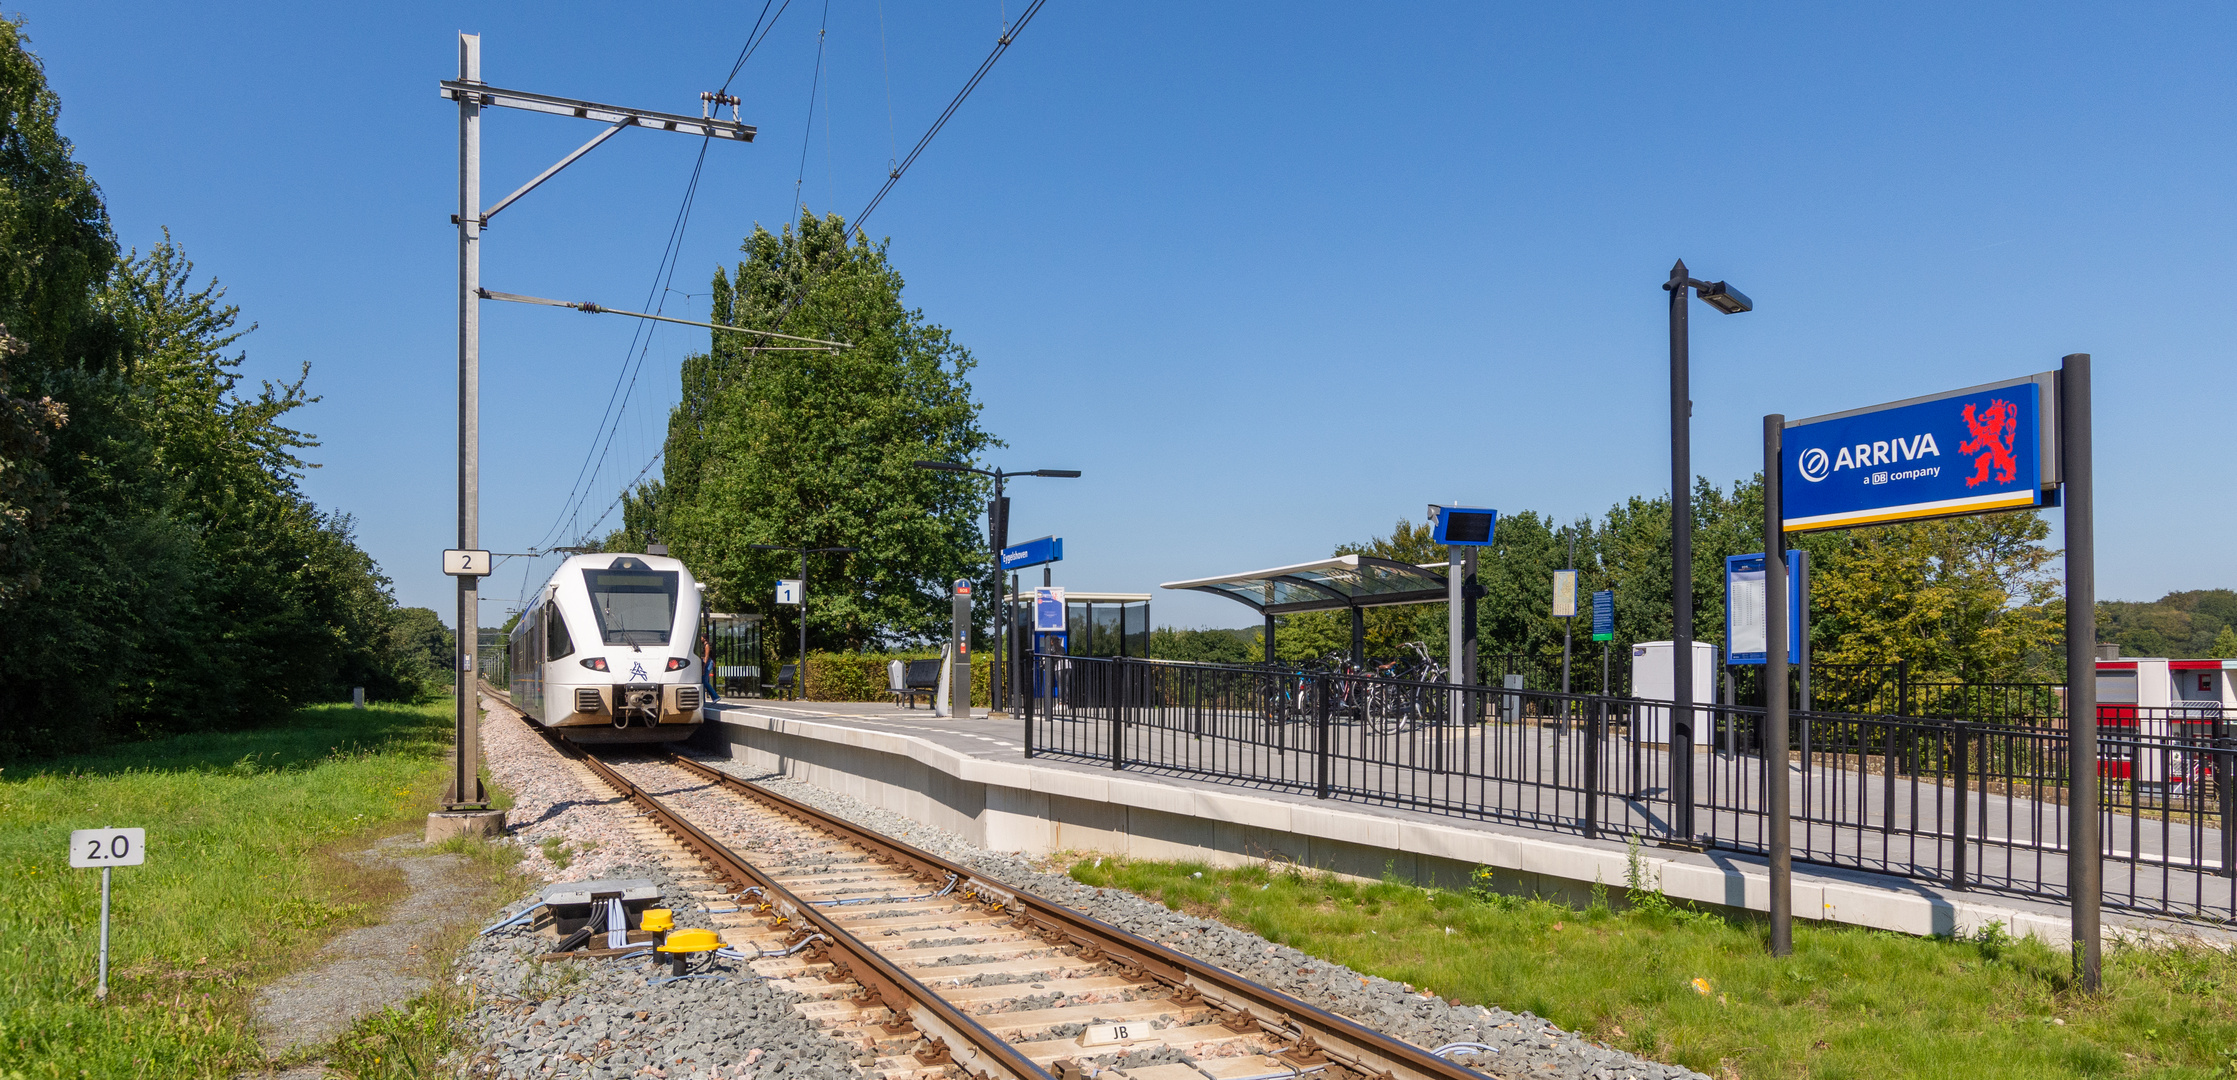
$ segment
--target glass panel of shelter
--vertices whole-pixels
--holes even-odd
[[[1064,655],[1081,656],[1143,658],[1147,655],[1149,639],[1149,606],[1146,600],[1127,601],[1068,601],[1066,616],[1067,629]],[[1033,651],[1030,614],[1023,599],[1012,608],[1015,632],[1024,652]]]
[[[709,617],[711,632],[710,648],[713,680],[717,695],[724,698],[760,697],[761,653],[761,615],[740,615],[716,614]]]

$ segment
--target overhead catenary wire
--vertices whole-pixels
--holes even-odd
[[[769,6],[775,0],[765,0],[764,7],[753,28],[749,30],[746,44],[742,49],[729,74],[722,85],[721,91],[726,92],[749,59],[774,28],[775,24],[789,7],[790,0],[778,8],[775,17],[769,16]]]
[[[572,520],[579,520],[579,509],[602,466],[619,426],[616,404],[624,412],[651,343],[653,327],[649,321],[637,326],[600,421],[600,434],[594,436],[584,462],[556,517],[536,547],[543,547]],[[707,141],[702,142],[654,277],[654,295],[647,296],[647,303],[656,313],[665,309],[666,292],[672,281],[684,231],[693,208],[706,157]],[[766,0],[718,94],[725,93],[789,7],[790,0]],[[641,479],[664,455],[655,455],[631,486]],[[528,567],[525,563],[521,597],[524,602],[529,587]],[[611,505],[599,520],[611,514]]]
[[[580,511],[583,501],[589,497],[589,485],[594,482],[619,426],[619,413],[625,410],[645,355],[650,349],[652,326],[641,323],[635,331],[593,439],[570,491],[554,521],[535,547],[547,546]],[[665,306],[663,289],[672,282],[675,262],[680,253],[681,240],[695,202],[709,140],[701,146],[648,293],[647,304],[657,312]]]
[[[1035,15],[1046,0],[1033,0],[1014,25],[1009,27],[1001,34],[995,47],[958,93],[923,135],[907,157],[891,170],[884,184],[849,224],[859,230],[902,176],[924,151]]]
[[[819,29],[817,41],[817,57],[811,84],[807,114],[803,129],[803,144],[793,197],[793,204],[800,205],[800,195],[816,112],[817,96],[821,83],[827,44],[829,0],[825,1],[823,15],[823,24]]]
[[[933,140],[1035,15],[1046,0],[1033,0],[1016,24],[1007,26],[999,37],[995,47],[915,145],[909,155],[890,170],[886,180],[864,208],[847,223],[849,228],[860,232],[864,223]],[[799,288],[774,313],[771,321],[779,323],[806,298],[815,275],[812,267],[802,278]],[[799,185],[796,180],[795,203]]]

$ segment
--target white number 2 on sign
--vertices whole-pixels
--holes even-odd
[[[70,867],[81,868],[142,865],[145,861],[144,829],[137,828],[73,830],[70,839]]]

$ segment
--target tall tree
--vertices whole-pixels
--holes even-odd
[[[975,364],[968,351],[902,300],[903,280],[888,262],[885,246],[849,234],[841,218],[803,216],[777,234],[758,227],[743,245],[744,260],[713,278],[713,323],[846,343],[844,350],[801,349],[799,342],[716,331],[706,352],[685,360],[682,400],[671,415],[662,485],[645,496],[661,537],[709,584],[712,600],[726,610],[770,614],[770,640],[790,642],[799,609],[772,605],[771,582],[798,575],[798,556],[752,549],[751,544],[861,548],[859,554],[810,557],[810,633],[812,647],[849,650],[935,639],[948,619],[948,590],[953,578],[981,579],[990,569],[978,523],[987,489],[975,476],[916,469],[917,459],[969,461],[1000,443],[981,431],[966,375]]]

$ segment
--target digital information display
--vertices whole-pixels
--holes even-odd
[[[1433,538],[1435,543],[1448,546],[1486,546],[1493,543],[1497,513],[1494,509],[1433,506]]]

